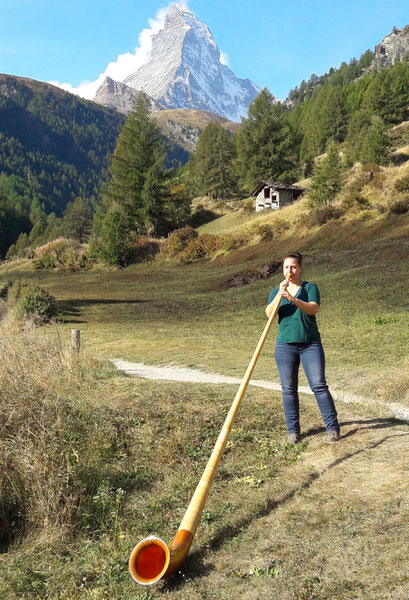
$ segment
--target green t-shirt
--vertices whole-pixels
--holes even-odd
[[[277,341],[287,343],[306,343],[320,340],[320,335],[315,316],[308,315],[295,305],[284,298],[282,298],[278,312],[278,321],[279,325]],[[319,306],[320,302],[320,296],[318,288],[316,284],[308,282],[303,282],[300,287],[295,297],[306,302],[316,302]],[[278,292],[279,286],[272,290],[269,297],[268,304],[270,304]]]

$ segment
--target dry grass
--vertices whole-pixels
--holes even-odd
[[[39,329],[5,318],[0,343],[0,534],[2,542],[0,596],[6,600],[89,600],[128,598],[143,600],[167,597],[171,600],[221,599],[340,600],[406,600],[409,596],[408,538],[409,484],[407,461],[408,423],[391,418],[388,403],[406,403],[409,384],[407,355],[409,326],[406,295],[401,293],[407,281],[408,215],[361,221],[359,211],[349,218],[310,229],[301,222],[305,204],[297,203],[279,213],[291,226],[277,239],[260,244],[255,235],[252,245],[209,263],[188,266],[148,264],[118,271],[102,269],[76,273],[33,272],[28,262],[3,266],[2,279],[24,276],[39,283],[55,295],[65,313],[66,324]],[[269,291],[277,281],[258,282],[239,290],[223,290],[223,283],[242,266],[265,263],[296,247],[306,254],[306,278],[319,282],[323,302],[319,317],[326,352],[330,384],[365,395],[366,405],[338,403],[343,438],[338,445],[325,445],[321,420],[313,397],[302,397],[303,442],[295,447],[284,443],[285,428],[279,396],[257,388],[247,392],[190,553],[181,573],[148,589],[140,589],[130,579],[125,562],[138,539],[152,533],[169,540],[174,536],[234,396],[235,388],[132,380],[121,376],[93,357],[115,357],[155,364],[174,362],[232,375],[242,375],[264,325],[264,305]],[[268,341],[257,366],[256,378],[278,378],[273,366],[273,340]],[[84,351],[78,362],[72,363],[69,345],[69,328],[80,326]],[[239,226],[239,211],[214,222]],[[248,227],[262,221],[263,215],[246,218]]]
[[[0,379],[2,467],[0,478],[2,554],[0,596],[8,600],[133,598],[144,600],[166,596],[174,600],[219,599],[348,600],[362,598],[406,600],[409,590],[409,572],[406,560],[409,480],[406,453],[409,426],[390,418],[378,406],[360,413],[355,405],[338,405],[344,438],[334,446],[325,445],[322,424],[313,398],[302,398],[303,443],[293,447],[284,442],[284,423],[279,395],[259,389],[248,390],[216,478],[191,551],[181,573],[147,590],[137,587],[128,576],[126,562],[133,544],[152,532],[168,541],[173,537],[220,430],[236,387],[169,383],[127,379],[84,356],[73,364],[66,332],[57,328],[12,330],[10,322],[1,339]]]

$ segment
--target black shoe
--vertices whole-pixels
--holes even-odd
[[[339,431],[334,429],[335,430],[330,430],[326,432],[326,442],[329,443],[334,443],[339,441],[340,437],[340,433]]]

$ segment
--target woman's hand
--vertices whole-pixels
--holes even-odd
[[[289,293],[288,288],[289,282],[287,279],[282,282],[281,283],[279,287],[279,294],[290,302],[294,302],[294,297]]]

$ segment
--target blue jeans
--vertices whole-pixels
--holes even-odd
[[[301,362],[309,383],[310,387],[314,394],[327,431],[340,429],[334,402],[327,385],[325,378],[325,360],[324,351],[320,341],[307,343],[285,343],[277,342],[275,350],[275,357],[281,381],[283,396],[284,411],[288,433],[300,433],[299,411],[298,378],[299,366]]]

